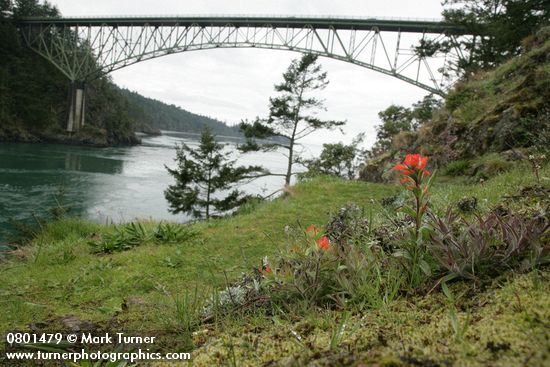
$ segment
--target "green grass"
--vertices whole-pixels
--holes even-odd
[[[519,57],[513,58],[493,70],[480,73],[466,83],[459,82],[456,89],[450,92],[446,99],[447,106],[452,112],[458,123],[465,126],[471,126],[484,120],[500,116],[501,112],[511,106],[521,110],[522,104],[518,101],[528,101],[529,107],[533,109],[542,108],[546,102],[544,96],[539,93],[547,88],[549,75],[548,68],[548,63],[543,61],[550,49],[550,40],[545,43],[531,50]],[[529,83],[525,86],[526,78],[534,78],[534,83]],[[518,99],[518,94],[524,95]]]
[[[144,318],[153,321],[158,314],[167,313],[162,304],[170,305],[171,299],[197,287],[205,291],[225,284],[225,278],[234,279],[241,272],[259,266],[262,257],[276,252],[284,244],[284,226],[323,225],[332,213],[348,202],[353,201],[361,205],[370,205],[372,200],[376,201],[397,191],[396,187],[358,182],[349,182],[328,178],[323,178],[293,187],[287,197],[261,205],[252,213],[193,225],[202,234],[184,244],[162,245],[150,243],[122,252],[105,255],[92,254],[88,241],[99,234],[112,232],[112,228],[75,219],[69,219],[53,223],[29,246],[17,252],[24,260],[13,259],[3,264],[0,270],[3,280],[0,286],[0,306],[3,310],[0,321],[2,330],[26,327],[29,323],[70,314],[95,321],[106,321],[120,311],[124,298],[137,297],[144,301],[150,310],[138,320],[129,319],[129,323],[139,325]],[[156,223],[144,221],[143,226],[152,231]]]
[[[526,163],[516,163],[511,165],[515,168],[507,172],[501,173],[490,179],[480,183],[472,183],[471,180],[463,177],[454,179],[443,178],[439,184],[434,185],[431,202],[433,208],[440,211],[444,211],[448,205],[452,205],[462,198],[474,196],[478,198],[481,210],[486,212],[500,202],[504,196],[513,194],[523,186],[532,185],[536,183],[533,173]],[[550,183],[548,171],[549,165],[541,175],[546,177],[546,184]]]
[[[471,343],[480,334],[483,343],[498,339],[497,331],[506,329],[506,322],[522,322],[512,328],[516,334],[502,336],[522,350],[518,354],[524,357],[535,347],[526,345],[523,332],[540,332],[541,325],[547,325],[550,302],[548,298],[549,275],[547,271],[540,272],[540,282],[525,287],[531,278],[509,274],[486,293],[479,293],[479,304],[466,307],[473,310],[472,324],[464,335],[468,343],[463,346],[447,345],[454,338],[448,315],[448,303],[442,294],[436,293],[425,299],[402,299],[367,315],[352,315],[346,327],[342,326],[343,313],[328,311],[295,320],[251,314],[244,319],[238,317],[200,328],[193,336],[181,330],[190,323],[187,311],[196,297],[203,298],[238,277],[241,272],[260,265],[262,256],[274,254],[286,245],[285,226],[300,227],[325,224],[331,215],[348,202],[355,202],[372,214],[375,222],[381,222],[385,215],[379,199],[400,192],[399,186],[347,181],[325,177],[320,177],[291,188],[285,197],[265,203],[236,216],[192,225],[201,234],[182,244],[156,244],[152,241],[128,250],[111,254],[94,254],[88,242],[113,231],[113,227],[68,218],[51,224],[30,245],[19,250],[0,265],[0,329],[4,331],[17,329],[26,330],[31,323],[53,320],[54,328],[58,318],[71,315],[108,327],[145,332],[165,331],[176,334],[155,346],[169,351],[213,342],[211,350],[197,349],[197,362],[213,365],[236,358],[239,365],[251,365],[283,357],[296,358],[300,366],[305,359],[321,359],[353,347],[365,354],[363,359],[391,364],[408,353],[402,346],[410,345],[423,358],[434,355],[442,361],[446,352],[468,361],[487,360],[486,350]],[[464,180],[447,178],[437,181],[432,190],[432,208],[442,211],[465,196],[477,196],[482,211],[486,211],[520,187],[534,183],[534,177],[527,166],[522,165],[479,184],[471,184]],[[517,298],[521,299],[524,314],[512,313],[505,304]],[[546,165],[540,175],[550,183],[550,166]],[[158,224],[154,222],[141,222],[145,229],[152,232]],[[458,310],[458,319],[464,322],[468,310]],[[298,340],[293,332],[307,334],[304,340]],[[367,350],[374,345],[372,354]]]

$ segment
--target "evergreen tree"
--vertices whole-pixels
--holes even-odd
[[[8,18],[11,17],[13,9],[13,5],[11,1],[12,0],[0,0],[0,19],[4,18]]]
[[[14,141],[31,139],[51,141],[71,141],[95,144],[108,144],[135,143],[137,139],[134,134],[134,124],[127,114],[128,107],[124,97],[119,94],[108,76],[91,81],[87,85],[86,110],[86,124],[80,133],[70,138],[65,130],[67,119],[67,88],[70,82],[54,65],[27,47],[14,19],[31,16],[50,17],[61,16],[57,8],[46,1],[30,0],[0,0],[0,75],[0,141]],[[45,38],[56,35],[44,33]]]
[[[195,150],[183,143],[176,147],[177,153],[176,161],[178,166],[174,169],[166,168],[176,181],[175,185],[170,185],[165,192],[165,196],[170,206],[172,214],[187,213],[192,215],[196,218],[204,218],[208,219],[222,214],[243,204],[250,197],[244,195],[241,191],[234,189],[227,194],[236,184],[247,179],[252,179],[264,171],[261,167],[253,166],[235,166],[235,160],[230,159],[231,152],[225,151],[224,146],[216,141],[209,128],[205,128],[202,133],[199,145]],[[220,194],[226,194],[223,198],[219,198]]]
[[[458,73],[465,71],[474,71],[478,69],[492,68],[508,59],[521,53],[523,40],[533,35],[542,27],[550,24],[550,1],[546,0],[443,0],[444,9],[443,16],[446,22],[464,26],[470,34],[476,36],[462,38],[461,45],[470,56],[466,59],[461,59],[456,67]],[[452,45],[450,39],[443,42],[423,41],[416,49],[417,54],[422,55],[432,54],[436,51],[449,49]]]
[[[249,141],[240,147],[241,151],[268,150],[282,148],[288,151],[287,156],[287,172],[283,174],[277,174],[285,177],[285,185],[289,185],[293,174],[293,164],[297,161],[296,147],[300,145],[298,141],[319,129],[331,129],[346,124],[342,121],[322,120],[316,117],[316,112],[324,109],[322,100],[312,96],[312,92],[323,90],[328,84],[326,72],[321,71],[321,66],[317,64],[317,55],[306,54],[300,59],[295,59],[283,75],[283,82],[274,86],[275,90],[281,94],[270,99],[270,113],[268,118],[264,120],[258,119],[251,123],[245,121],[240,124],[241,129]],[[276,142],[260,145],[253,139],[269,139],[275,138]]]

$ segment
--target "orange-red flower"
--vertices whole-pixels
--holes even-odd
[[[406,165],[402,164],[398,164],[392,168],[395,170],[400,171],[401,174],[405,175],[409,175],[413,173],[414,172],[413,170],[408,168]]]
[[[422,174],[426,176],[429,175],[429,172],[423,169],[426,167],[428,160],[428,156],[422,156],[419,154],[407,154],[402,164],[398,164],[393,167],[393,169],[402,172],[400,173],[407,176],[412,174],[416,171],[422,171]]]
[[[422,180],[422,177],[430,175],[430,172],[424,169],[426,167],[428,160],[428,156],[422,156],[419,154],[407,154],[403,162],[394,166],[393,169],[400,172],[403,176],[400,182],[405,185],[406,190],[412,190],[420,185]]]
[[[272,271],[269,265],[265,265],[267,266],[264,266],[263,272],[267,273],[271,273]]]
[[[316,240],[316,243],[320,249],[328,250],[330,247],[330,241],[328,237],[326,236],[324,236]]]
[[[319,230],[315,225],[311,225],[307,227],[306,232],[306,233],[310,233],[317,234],[319,233]]]
[[[403,163],[407,166],[421,170],[426,166],[428,159],[428,157],[423,157],[419,154],[407,154]]]
[[[424,176],[429,176],[430,172],[425,169],[428,162],[428,157],[417,154],[407,154],[403,162],[394,166],[393,169],[400,172],[402,176],[400,180],[405,189],[411,191],[415,199],[415,207],[405,206],[402,210],[410,215],[415,220],[415,231],[411,234],[411,238],[418,247],[421,239],[422,240],[421,230],[422,226],[422,219],[428,209],[429,202],[427,198],[429,194],[428,190],[432,180],[424,180]]]

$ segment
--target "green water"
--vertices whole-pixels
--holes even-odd
[[[174,181],[168,174],[164,165],[172,166],[175,155],[174,147],[177,142],[184,141],[191,146],[196,144],[195,137],[178,133],[169,133],[160,136],[143,136],[143,142],[140,146],[100,148],[45,144],[30,144],[0,143],[0,245],[5,244],[13,236],[13,227],[9,221],[14,220],[31,225],[36,222],[35,217],[45,215],[50,208],[57,206],[57,200],[62,199],[62,204],[70,206],[71,214],[95,221],[102,222],[113,221],[117,222],[128,221],[138,218],[146,218],[185,221],[189,219],[186,215],[172,215],[162,192]],[[244,164],[262,164],[275,171],[284,171],[284,160],[276,153],[264,153],[242,157],[239,161]],[[281,177],[260,179],[245,186],[244,190],[253,193],[270,192],[282,186]],[[61,190],[63,196],[56,195]]]

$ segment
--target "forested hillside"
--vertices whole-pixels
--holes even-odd
[[[174,105],[169,105],[157,100],[145,97],[135,92],[124,89],[118,89],[119,93],[127,99],[128,103],[128,113],[131,119],[135,122],[137,130],[141,130],[147,132],[152,132],[160,130],[170,130],[197,133],[201,132],[204,126],[208,126],[214,134],[218,135],[235,136],[241,136],[238,126],[232,127],[212,118],[192,113]]]
[[[123,97],[117,93],[112,82],[107,77],[87,83],[87,111],[85,128],[70,137],[65,131],[67,117],[69,80],[51,64],[27,48],[15,25],[15,19],[25,16],[61,16],[56,8],[47,3],[41,4],[34,0],[16,2],[14,6],[9,0],[0,2],[1,9],[0,34],[0,116],[0,140],[9,141],[50,141],[99,145],[130,144],[139,142],[134,134],[132,122],[126,112],[127,103]]]
[[[80,132],[68,134],[65,129],[67,123],[69,80],[51,64],[26,46],[15,25],[15,20],[20,17],[31,16],[42,16],[57,17],[61,15],[56,8],[48,3],[41,4],[36,0],[0,1],[0,141],[39,142],[56,142],[74,144],[87,144],[100,146],[139,143],[134,131],[156,132],[160,129],[168,129],[199,133],[205,125],[210,127],[215,134],[236,135],[238,131],[214,119],[196,115],[175,106],[171,106],[117,88],[108,76],[88,82],[86,86],[86,107],[85,126]]]

